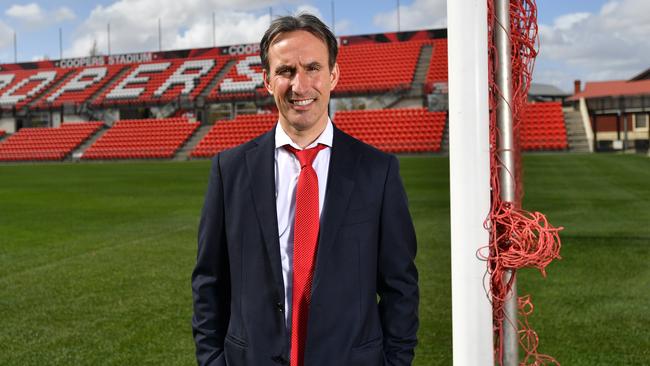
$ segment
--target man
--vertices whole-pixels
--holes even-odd
[[[416,344],[418,295],[417,272],[414,263],[416,248],[415,236],[395,157],[381,152],[349,136],[336,128],[328,118],[329,95],[339,80],[336,39],[326,26],[314,16],[279,17],[271,24],[260,44],[265,87],[273,96],[279,111],[279,121],[274,129],[255,139],[218,155],[213,159],[211,174],[199,228],[197,261],[192,278],[194,306],[193,327],[198,363],[202,365],[255,366],[273,365],[310,366],[403,366],[411,364]]]

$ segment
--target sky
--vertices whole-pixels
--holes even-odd
[[[108,54],[108,27],[110,23],[110,54],[206,47],[258,42],[272,17],[306,11],[314,13],[332,27],[337,35],[348,35],[398,31],[397,0],[321,0],[317,1],[243,0],[109,0],[95,1],[73,0],[0,0],[0,63],[14,62],[14,33],[16,38],[17,62],[64,58],[87,56],[94,45],[99,53]],[[568,92],[573,92],[573,80],[591,81],[629,79],[650,67],[650,0],[537,0],[540,51],[536,60],[533,82],[554,85]],[[399,30],[446,28],[446,0],[400,0],[399,5]]]

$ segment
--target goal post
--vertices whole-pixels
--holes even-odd
[[[479,250],[489,242],[489,232],[483,226],[490,211],[490,161],[489,128],[487,4],[485,0],[447,0],[448,36],[449,118],[450,202],[451,243],[453,364],[457,366],[494,365],[492,307],[486,292],[490,285],[486,270],[486,263],[478,255]]]

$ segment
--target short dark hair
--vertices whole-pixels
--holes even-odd
[[[273,20],[271,24],[264,34],[260,43],[260,54],[262,66],[268,73],[270,69],[268,54],[269,49],[273,41],[279,34],[289,32],[301,30],[306,31],[317,37],[326,44],[328,51],[328,64],[331,71],[336,63],[338,52],[338,46],[336,38],[329,28],[317,17],[308,13],[302,13],[296,16],[283,16]]]

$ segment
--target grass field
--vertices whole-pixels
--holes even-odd
[[[194,365],[190,324],[191,310],[190,273],[194,262],[196,229],[209,167],[208,161],[182,162],[84,164],[0,165],[0,365]],[[545,212],[554,224],[567,227],[563,232],[562,260],[550,264],[546,280],[533,270],[520,271],[519,291],[532,293],[536,307],[531,323],[541,337],[540,351],[554,356],[564,365],[641,365],[650,363],[650,158],[626,155],[552,155],[525,156],[525,208]],[[416,365],[451,365],[451,335],[448,170],[448,159],[440,157],[404,157],[400,161],[420,244],[417,261],[421,276],[420,344],[417,350]]]

